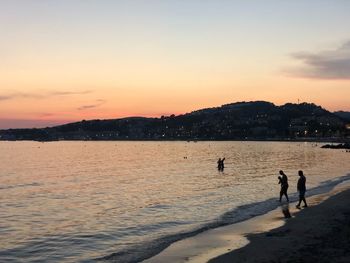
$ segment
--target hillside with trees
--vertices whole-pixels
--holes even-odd
[[[202,109],[181,115],[162,116],[158,118],[132,117],[118,119],[100,120],[85,120],[78,122],[52,127],[37,129],[12,129],[0,131],[0,140],[35,140],[42,141],[65,140],[281,140],[315,138],[313,139],[332,138],[344,138],[349,137],[348,121],[344,118],[328,111],[317,105],[308,103],[295,104],[289,103],[278,107],[272,103],[263,101],[255,101],[253,102],[240,102],[222,105],[218,107]]]

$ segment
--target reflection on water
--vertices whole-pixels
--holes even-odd
[[[230,142],[200,142],[196,143],[178,142],[55,142],[49,143],[27,142],[0,142],[0,211],[0,230],[1,238],[0,261],[23,258],[27,261],[53,260],[71,262],[101,257],[171,234],[187,231],[217,219],[220,215],[239,206],[279,196],[277,173],[282,168],[289,178],[289,192],[296,192],[297,171],[301,168],[305,172],[308,187],[313,187],[323,181],[343,175],[350,170],[349,154],[343,152],[321,149],[306,143]],[[225,157],[225,172],[218,172],[216,163],[219,157]]]

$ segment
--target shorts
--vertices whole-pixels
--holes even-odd
[[[282,194],[287,193],[288,187],[289,186],[283,186],[282,188],[281,186],[281,191],[280,191]]]
[[[299,196],[300,198],[304,198],[305,197],[305,193],[306,191],[305,190],[301,190],[300,192],[299,190]]]

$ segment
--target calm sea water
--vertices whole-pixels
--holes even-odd
[[[277,178],[279,169],[283,169],[289,177],[291,197],[295,199],[297,171],[302,168],[307,178],[308,195],[323,191],[348,178],[347,174],[350,170],[350,153],[340,150],[319,149],[320,145],[308,143],[256,142],[60,142],[41,143],[37,142],[0,142],[0,262],[86,262],[91,261],[134,262],[157,253],[171,242],[205,229],[242,220],[276,207],[279,188]],[[226,167],[223,173],[217,171],[216,162],[219,157],[226,157]]]

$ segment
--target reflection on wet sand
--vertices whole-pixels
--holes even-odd
[[[285,218],[291,218],[291,215],[289,209],[289,203],[287,203],[282,205],[281,204],[281,209],[282,213]]]

